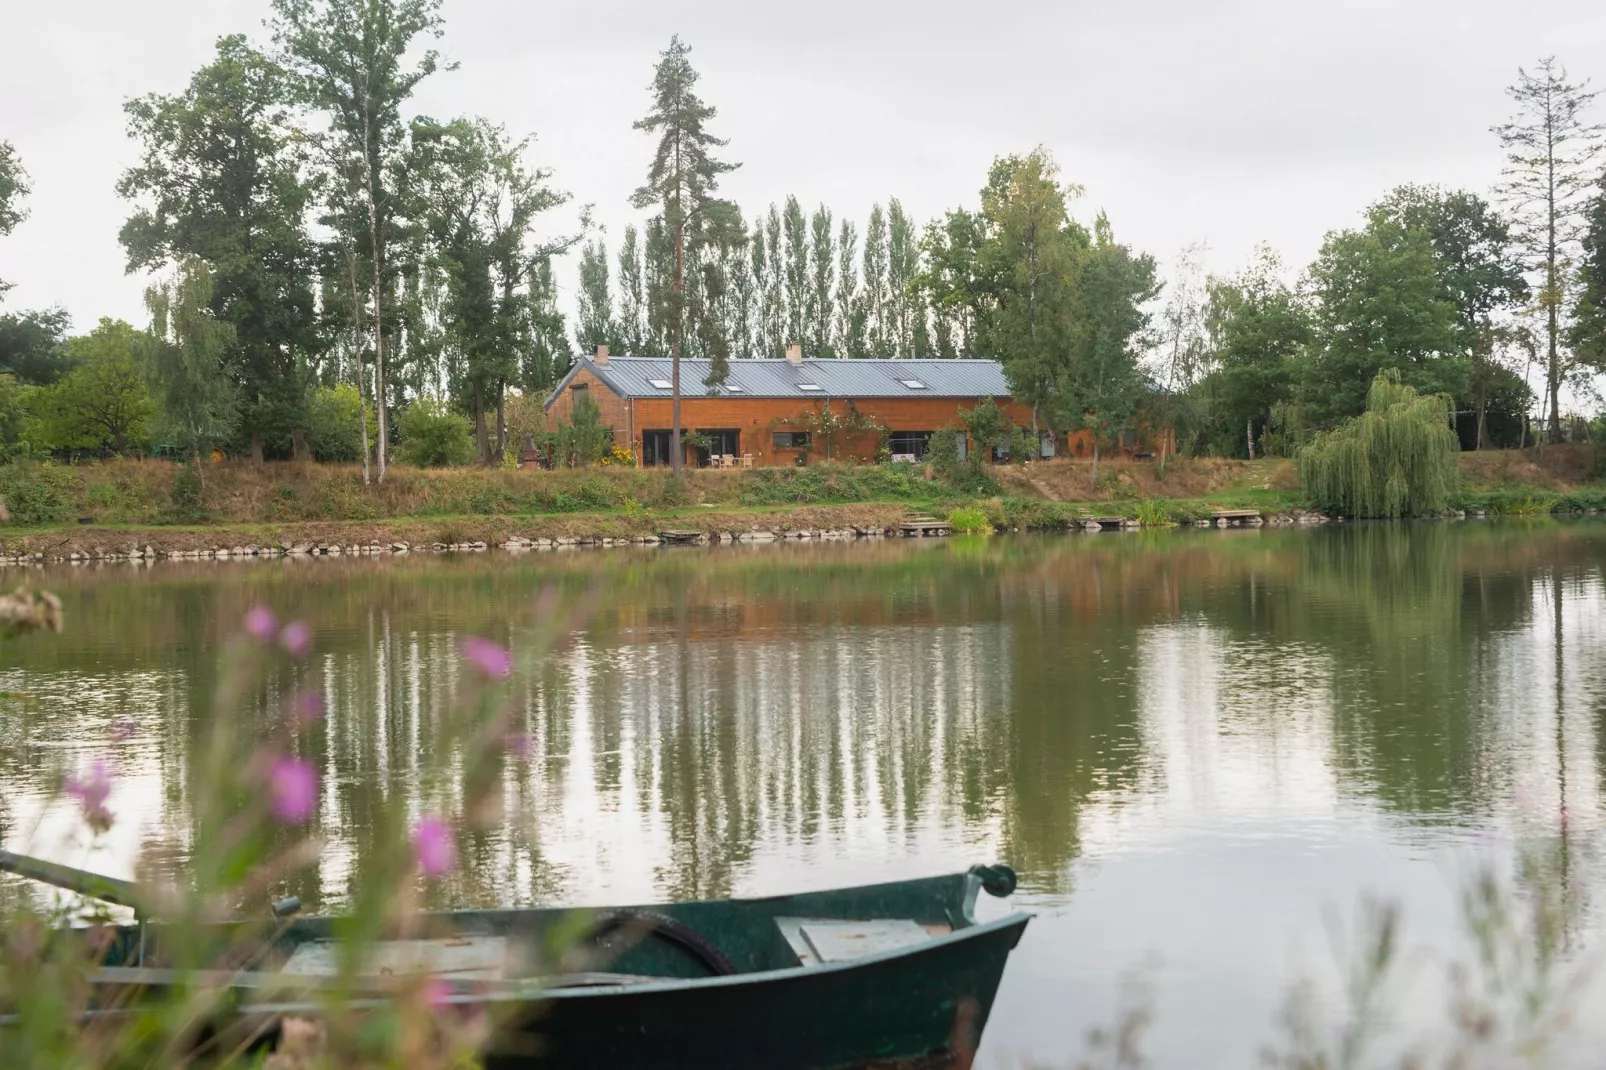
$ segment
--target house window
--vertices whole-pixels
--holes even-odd
[[[1128,449],[1135,449],[1139,444],[1139,433],[1137,430],[1129,429],[1123,431],[1121,435],[1121,447]]]
[[[888,442],[891,455],[894,460],[916,461],[922,458],[926,452],[932,431],[894,431],[890,434]]]
[[[776,450],[806,450],[810,448],[811,442],[811,433],[806,431],[778,431],[773,434],[772,446]]]
[[[724,458],[735,458],[739,456],[740,450],[739,442],[740,438],[738,429],[699,429],[699,433],[708,439],[709,447],[706,455],[699,460],[700,465],[707,465],[714,458],[721,458],[721,464]]]
[[[580,383],[571,385],[572,403],[576,406],[589,397],[588,384]]]

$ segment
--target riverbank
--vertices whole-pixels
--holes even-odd
[[[0,470],[0,494],[12,514],[0,533],[0,561],[387,553],[653,543],[666,533],[720,541],[896,535],[909,514],[922,514],[961,530],[983,525],[1007,531],[1208,523],[1231,512],[1233,522],[1314,523],[1290,462],[1184,458],[1162,467],[1152,462],[1106,461],[1095,484],[1089,462],[1061,460],[993,467],[963,490],[919,467],[823,464],[795,469],[666,471],[616,468],[552,471],[392,469],[385,483],[364,485],[359,468],[305,464],[227,464],[208,467],[204,486],[196,483],[193,469],[157,461],[120,461],[84,466],[9,466]],[[1451,502],[1456,516],[1606,511],[1606,488],[1594,480],[1594,451],[1577,446],[1462,456],[1463,486]]]

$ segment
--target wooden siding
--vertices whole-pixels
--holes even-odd
[[[683,430],[737,430],[741,454],[752,454],[754,466],[794,465],[800,450],[773,448],[773,432],[808,429],[797,420],[807,411],[819,412],[827,402],[823,399],[748,398],[691,394],[682,396]],[[588,368],[582,367],[546,410],[552,422],[568,422],[572,417],[575,385],[583,386],[598,406],[604,425],[613,429],[617,443],[629,442],[637,457],[642,456],[642,433],[647,430],[669,430],[672,424],[672,398],[619,398]],[[853,399],[860,414],[895,431],[933,431],[959,423],[958,413],[973,408],[979,399],[912,397]],[[839,434],[831,445],[832,459],[873,460],[877,436]],[[1092,456],[1092,435],[1084,430],[1060,436],[1055,452],[1075,457]],[[1031,426],[1031,407],[1001,397],[996,400],[1006,418],[1023,427]],[[1160,435],[1144,429],[1138,448],[1108,449],[1108,453],[1158,452]],[[849,401],[835,397],[829,401],[833,414],[841,415]],[[824,443],[816,441],[809,460],[825,460]]]

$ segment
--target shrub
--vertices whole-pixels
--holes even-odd
[[[83,486],[81,479],[69,469],[49,463],[12,463],[0,471],[0,501],[4,502],[9,512],[12,525],[33,526],[66,522],[74,518],[76,502]]]
[[[1319,435],[1299,452],[1298,465],[1307,492],[1317,506],[1355,517],[1423,516],[1444,512],[1456,482],[1459,444],[1452,427],[1452,401],[1443,395],[1423,396],[1401,382],[1397,371],[1387,370],[1376,376],[1368,393],[1366,412],[1335,430]]]
[[[201,476],[193,466],[180,464],[175,471],[171,488],[171,511],[173,518],[179,522],[190,522],[204,519],[205,515],[203,503],[203,486]]]
[[[967,506],[955,509],[949,515],[948,520],[954,532],[961,534],[992,534],[993,526],[985,513],[981,508]]]
[[[357,388],[347,383],[318,389],[310,396],[307,413],[306,441],[315,459],[322,462],[352,462],[360,460],[362,447],[362,405]],[[370,449],[377,440],[377,415],[371,410],[368,414]]]
[[[468,465],[476,456],[471,424],[467,418],[450,410],[441,400],[430,398],[420,398],[402,411],[397,422],[400,443],[396,454],[399,461],[421,467],[438,467]]]

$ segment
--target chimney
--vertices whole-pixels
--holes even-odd
[[[794,342],[788,344],[785,351],[787,361],[795,365],[800,365],[803,357],[802,344]]]
[[[597,345],[594,358],[596,364],[606,366],[609,362],[609,347],[606,345]]]

